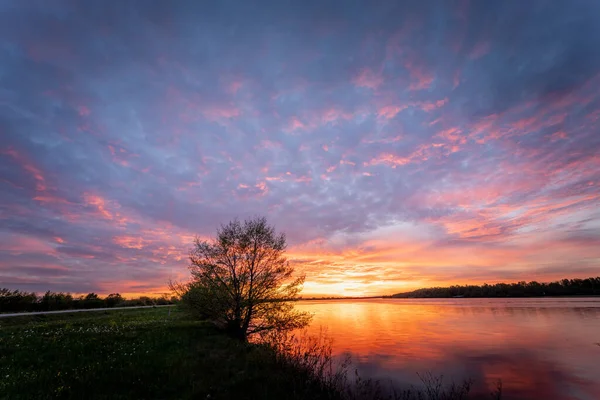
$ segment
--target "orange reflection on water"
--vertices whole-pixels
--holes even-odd
[[[315,313],[308,333],[317,334],[322,327],[334,341],[335,355],[351,354],[356,367],[366,376],[392,381],[398,386],[418,383],[417,373],[431,372],[458,381],[469,378],[474,380],[476,392],[489,393],[500,378],[503,383],[503,399],[600,399],[600,369],[596,366],[600,355],[600,346],[594,344],[600,340],[600,299],[475,299],[419,300],[378,299],[366,300],[307,301],[299,303],[298,308]]]

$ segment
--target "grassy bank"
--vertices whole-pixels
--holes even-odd
[[[177,307],[161,308],[100,311],[96,312],[21,316],[0,319],[0,399],[196,399],[363,399],[377,400],[391,398],[381,392],[377,384],[369,381],[340,379],[340,374],[328,372],[331,348],[311,340],[304,346],[287,346],[291,343],[279,339],[273,347],[245,344],[227,337],[206,323],[191,320]],[[468,398],[464,385],[442,388],[433,380],[421,390],[410,390],[397,393],[392,399],[451,400]]]
[[[246,345],[227,338],[205,323],[188,320],[180,310],[162,308],[134,310],[114,310],[103,312],[14,317],[0,320],[0,397],[6,399],[84,398],[91,399],[167,398],[172,399],[241,399],[324,398],[324,393],[290,370],[286,370],[270,352],[257,346]]]

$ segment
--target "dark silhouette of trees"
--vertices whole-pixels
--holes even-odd
[[[475,285],[440,287],[425,288],[405,293],[399,293],[392,296],[398,298],[439,298],[462,297],[529,297],[552,296],[595,295],[600,295],[600,277],[591,277],[584,279],[562,279],[561,281],[546,283],[540,283],[535,281],[527,282],[523,281],[511,284],[501,283],[490,285],[486,284],[479,286]]]
[[[107,296],[104,301],[105,301],[107,307],[114,307],[123,302],[123,297],[118,293],[112,293]]]
[[[58,293],[47,291],[40,300],[40,306],[43,311],[47,311],[62,310],[72,308],[73,304],[73,297],[69,294],[60,292]]]
[[[0,311],[9,312],[32,311],[38,304],[38,297],[35,293],[16,290],[12,290],[4,288],[0,288]]]
[[[111,294],[104,298],[95,293],[90,293],[85,296],[75,297],[68,293],[47,291],[42,296],[38,296],[36,293],[0,288],[0,312],[21,312],[44,311],[52,311],[76,309],[85,309],[109,307],[118,307],[139,306],[162,305],[173,304],[180,300],[175,296],[168,298],[164,295],[158,298],[151,298],[146,296],[133,299],[125,299],[120,294],[116,293]]]
[[[245,341],[249,335],[270,331],[286,331],[306,326],[311,318],[308,314],[295,310],[291,301],[297,299],[305,277],[293,277],[294,270],[285,257],[286,241],[285,235],[276,233],[274,227],[269,225],[263,216],[242,222],[235,220],[219,228],[215,238],[208,241],[196,239],[190,255],[191,282],[184,284],[172,284],[172,288],[180,295],[182,301],[197,317],[210,320],[236,338]]]
[[[83,308],[101,308],[106,306],[107,305],[104,300],[99,297],[96,293],[88,293],[83,299],[83,304],[84,304]]]

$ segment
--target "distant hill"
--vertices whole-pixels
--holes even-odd
[[[398,298],[443,298],[464,297],[468,298],[487,297],[531,297],[554,296],[595,295],[600,295],[600,277],[592,277],[584,279],[563,279],[559,281],[546,283],[540,283],[535,281],[527,282],[523,281],[515,283],[499,283],[491,285],[485,284],[480,286],[474,285],[442,287],[423,288],[409,292],[395,294],[389,297]]]

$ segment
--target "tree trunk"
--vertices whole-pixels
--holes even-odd
[[[242,325],[242,321],[240,320],[229,321],[227,328],[226,327],[227,334],[236,339],[244,342],[247,341],[247,335],[246,333],[247,329],[244,329]]]

